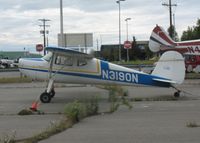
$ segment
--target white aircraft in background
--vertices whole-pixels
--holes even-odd
[[[152,52],[167,51],[177,51],[185,55],[200,55],[200,39],[198,40],[184,41],[180,42],[176,42],[172,40],[163,28],[157,25],[156,26],[153,30],[151,36],[150,35],[149,47]]]
[[[14,60],[4,59],[0,59],[0,65],[3,69],[4,68],[14,67]]]
[[[23,58],[19,60],[19,69],[21,73],[34,79],[44,80],[48,80],[48,84],[44,92],[40,96],[41,102],[45,103],[49,103],[54,95],[55,95],[54,86],[53,87],[54,82],[60,82],[74,84],[93,84],[116,85],[142,85],[164,87],[172,87],[177,90],[174,94],[174,96],[179,97],[181,91],[175,88],[175,84],[180,84],[184,81],[185,73],[185,69],[184,60],[181,54],[177,52],[173,51],[169,51],[163,54],[157,64],[157,65],[153,71],[152,74],[148,74],[114,64],[94,58],[90,55],[73,50],[68,48],[54,47],[46,47],[46,51],[49,53],[42,58]]]

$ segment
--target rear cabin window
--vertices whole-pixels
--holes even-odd
[[[79,58],[77,61],[77,66],[82,66],[87,65],[87,60],[84,58]]]
[[[57,56],[55,60],[55,64],[60,65],[72,66],[73,65],[73,61],[72,57],[68,56]]]

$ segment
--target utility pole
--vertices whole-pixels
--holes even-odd
[[[177,4],[173,4],[172,5],[171,0],[169,0],[169,3],[164,3],[161,5],[169,7],[169,15],[170,21],[169,34],[171,38],[173,38],[173,34],[172,21],[172,6],[177,6]]]
[[[43,45],[45,49],[46,46],[46,34],[48,34],[48,31],[46,31],[46,27],[50,27],[50,25],[48,25],[45,23],[51,20],[47,19],[43,19],[45,18],[41,19],[37,19],[42,22],[42,23],[43,24],[38,26],[43,27],[43,30],[40,31],[41,34],[43,34]],[[46,52],[44,48],[44,55],[46,55]]]

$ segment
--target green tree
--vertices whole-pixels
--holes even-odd
[[[175,41],[179,41],[178,34],[176,31],[175,27],[174,26],[173,24],[171,28],[172,30],[172,37],[171,38]],[[167,31],[168,31],[169,34],[170,32],[170,26]]]
[[[141,55],[141,49],[137,46],[137,42],[135,36],[133,37],[132,48],[129,53],[130,57],[131,60],[135,60],[139,59],[139,58]]]
[[[192,27],[188,27],[188,28],[185,32],[184,30],[181,37],[181,41],[190,40],[200,39],[200,19],[198,19],[196,25]]]
[[[195,39],[200,39],[200,19],[198,19],[195,27],[194,28],[194,35]]]
[[[148,46],[145,46],[145,54],[146,60],[148,60],[153,57],[153,53],[149,48]]]

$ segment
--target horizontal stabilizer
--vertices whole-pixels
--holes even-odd
[[[176,82],[171,80],[167,80],[161,79],[153,78],[153,80],[159,82],[170,83],[175,84]]]

